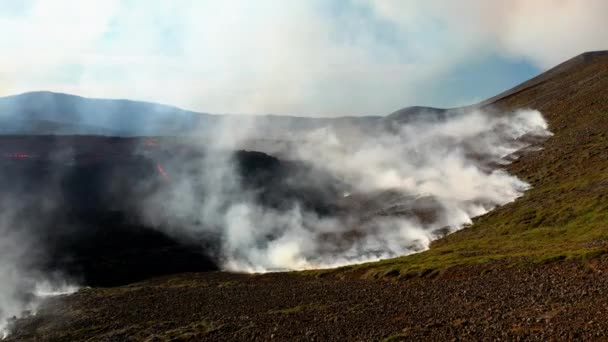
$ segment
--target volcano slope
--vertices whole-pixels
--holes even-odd
[[[543,150],[526,154],[508,167],[509,171],[534,185],[524,196],[475,220],[473,225],[433,243],[430,250],[410,256],[373,263],[325,271],[247,275],[213,272],[167,276],[119,287],[84,289],[73,295],[49,299],[35,315],[16,321],[8,341],[114,341],[137,340],[157,341],[210,340],[331,340],[335,341],[481,339],[608,339],[608,242],[607,217],[608,173],[608,52],[596,52],[581,55],[516,88],[479,105],[505,110],[531,108],[540,110],[549,122],[553,136],[543,143]]]

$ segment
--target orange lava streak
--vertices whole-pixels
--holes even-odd
[[[161,175],[165,178],[165,180],[169,181],[169,179],[168,175],[165,171],[160,165],[160,164],[157,163],[157,169]]]
[[[11,153],[4,155],[9,158],[22,158],[20,159],[26,158],[30,158],[31,156],[31,155],[23,153]]]

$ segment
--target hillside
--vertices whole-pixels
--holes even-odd
[[[366,341],[506,339],[548,340],[608,339],[608,242],[607,217],[608,172],[608,55],[605,51],[581,55],[520,86],[479,104],[486,109],[510,110],[528,108],[540,110],[548,121],[554,135],[544,142],[542,150],[528,153],[507,167],[509,171],[532,184],[533,188],[516,200],[474,220],[473,225],[433,242],[429,251],[400,258],[330,270],[258,275],[231,274],[220,272],[173,275],[120,287],[83,289],[78,294],[50,299],[36,315],[16,321],[8,341],[122,341],[277,340],[284,341],[305,340]],[[406,109],[393,115],[399,120],[410,113]],[[442,110],[430,110],[440,115]]]
[[[592,52],[586,53],[560,65],[544,74],[491,100],[483,102],[481,106],[507,110],[517,108],[532,108],[540,110],[546,118],[554,135],[543,144],[544,150],[528,154],[508,166],[508,170],[532,184],[533,188],[515,202],[499,208],[476,220],[473,226],[434,242],[430,251],[419,254],[369,265],[357,266],[339,271],[355,271],[378,275],[386,272],[408,276],[419,272],[426,273],[456,265],[506,259],[510,262],[540,262],[570,258],[584,258],[605,254],[608,250],[608,232],[605,227],[608,204],[604,202],[608,181],[608,135],[608,52]]]

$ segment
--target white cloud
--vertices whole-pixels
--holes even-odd
[[[475,49],[483,49],[530,59],[542,68],[547,68],[585,51],[608,49],[608,2],[601,0],[539,0],[533,1],[521,0],[499,1],[466,0],[455,2],[444,1],[408,2],[393,0],[379,0],[374,2],[362,1],[369,4],[375,12],[401,26],[404,31],[413,30],[431,21],[442,23],[445,41],[440,41],[469,56],[475,53]],[[449,56],[454,56],[451,51]]]
[[[498,55],[529,59],[544,69],[584,51],[608,48],[607,2],[600,0],[556,0],[493,2],[476,0],[435,2],[424,1],[362,0],[329,2],[296,0],[290,2],[267,0],[255,1],[93,1],[82,2],[33,0],[25,11],[0,11],[0,24],[3,28],[3,40],[0,44],[1,81],[0,94],[42,89],[71,92],[89,96],[134,98],[158,101],[211,112],[279,113],[328,115],[349,114],[383,114],[409,104],[417,104],[429,80],[439,78],[453,67],[490,55]]]

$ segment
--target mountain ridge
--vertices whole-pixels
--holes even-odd
[[[339,127],[351,125],[365,125],[369,123],[382,121],[402,123],[427,117],[438,119],[461,112],[481,108],[490,108],[496,103],[516,94],[539,85],[574,68],[608,56],[608,51],[594,51],[580,54],[521,84],[479,103],[461,107],[443,108],[420,106],[405,107],[383,116],[352,116],[326,117],[278,115],[274,114],[257,115],[235,114],[214,114],[183,109],[175,106],[152,102],[121,99],[92,98],[59,92],[45,91],[35,91],[0,97],[0,125],[2,134],[77,134],[119,136],[163,136],[197,134],[205,134],[220,126],[222,120],[237,120],[245,118],[259,122],[270,130],[290,129],[295,130],[317,128],[327,125],[334,125]],[[46,126],[38,124],[31,125],[29,121],[53,123]]]

